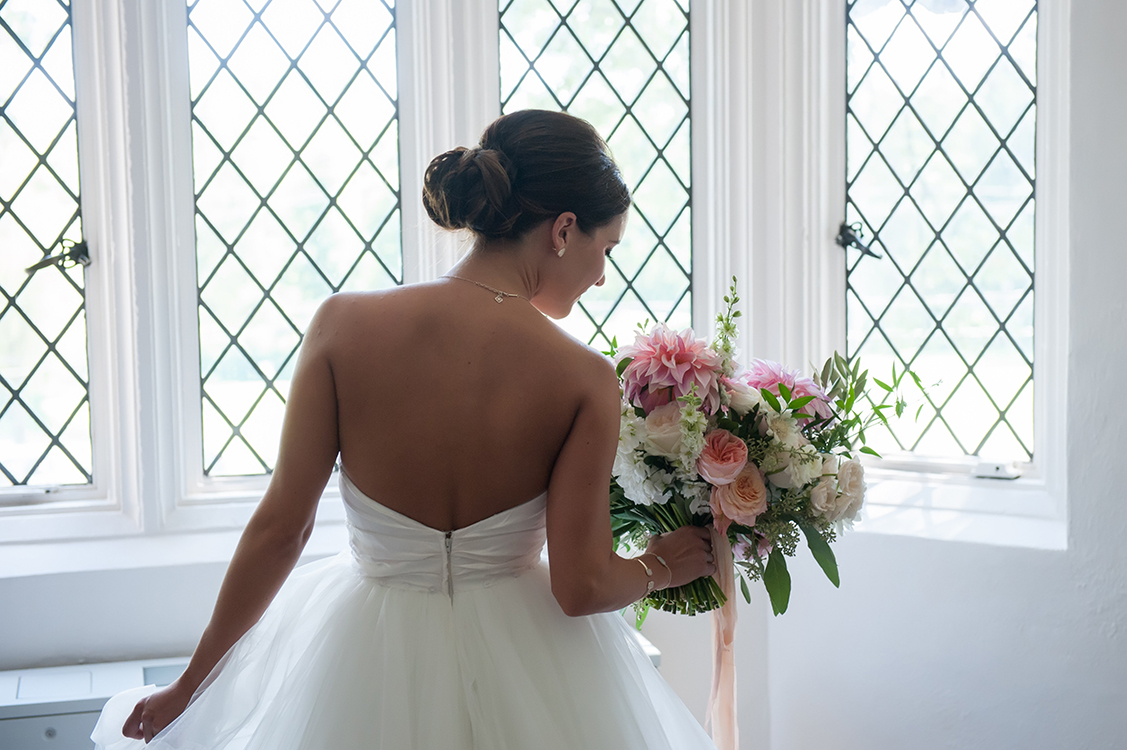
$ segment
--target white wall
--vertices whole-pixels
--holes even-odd
[[[1076,0],[1072,3],[1071,244],[1069,394],[1058,394],[1059,407],[1069,410],[1069,550],[1050,552],[931,541],[855,533],[836,546],[844,582],[839,592],[828,586],[813,565],[793,565],[795,594],[789,614],[768,626],[771,746],[772,750],[934,748],[1127,748],[1127,502],[1121,478],[1127,414],[1122,385],[1127,368],[1127,294],[1123,293],[1127,272],[1127,4],[1119,0]]]
[[[0,671],[20,668],[147,658],[189,654],[207,622],[226,564],[208,564],[187,566],[87,572],[0,579]]]
[[[1119,0],[1074,0],[1072,24],[1072,223],[1069,381],[1072,393],[1059,401],[1069,412],[1069,550],[1046,552],[853,533],[836,546],[844,583],[835,591],[810,561],[801,557],[791,566],[795,592],[788,615],[772,619],[760,594],[752,606],[741,605],[737,649],[742,747],[758,750],[948,748],[1094,748],[1127,746],[1127,554],[1120,550],[1127,535],[1127,494],[1118,478],[1127,414],[1120,384],[1127,367],[1127,293],[1127,239],[1127,4]],[[225,566],[219,564],[0,579],[0,669],[188,653],[205,622]],[[663,674],[701,717],[709,685],[708,618],[676,618],[653,613],[644,631],[663,651]]]

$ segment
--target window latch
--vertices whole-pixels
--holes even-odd
[[[851,225],[844,222],[841,223],[838,234],[835,240],[836,244],[844,248],[852,247],[858,250],[864,255],[879,259],[883,257],[880,253],[873,250],[861,241],[863,234],[862,226],[860,222],[855,223]]]
[[[45,257],[24,270],[29,276],[37,271],[52,265],[57,265],[61,268],[69,268],[77,265],[88,266],[91,261],[86,241],[75,242],[70,240],[64,240],[60,243],[65,250],[57,254]]]

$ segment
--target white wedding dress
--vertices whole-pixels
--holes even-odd
[[[548,570],[540,555],[545,542],[545,494],[452,533],[429,528],[366,497],[342,473],[340,483],[348,517],[351,549],[295,570],[259,622],[237,642],[215,668],[183,714],[149,743],[150,750],[577,750],[690,750],[715,747],[694,717],[655,670],[620,616],[612,613],[576,618],[565,616],[550,591]],[[122,693],[108,701],[92,736],[99,750],[140,750],[144,743],[123,738],[119,730],[135,704],[152,687]]]

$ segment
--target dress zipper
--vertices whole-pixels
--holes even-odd
[[[453,531],[445,531],[445,538],[446,569],[447,579],[447,583],[448,595],[452,602],[453,594],[452,567],[451,557],[452,545],[452,535]]]

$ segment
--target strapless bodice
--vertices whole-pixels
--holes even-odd
[[[361,492],[342,472],[340,476],[340,487],[347,514],[350,546],[355,564],[366,575],[390,587],[444,593],[452,596],[460,589],[490,585],[507,577],[517,576],[538,563],[546,540],[545,523],[546,493],[518,506],[508,509],[469,526],[449,532],[432,528],[384,506]]]

